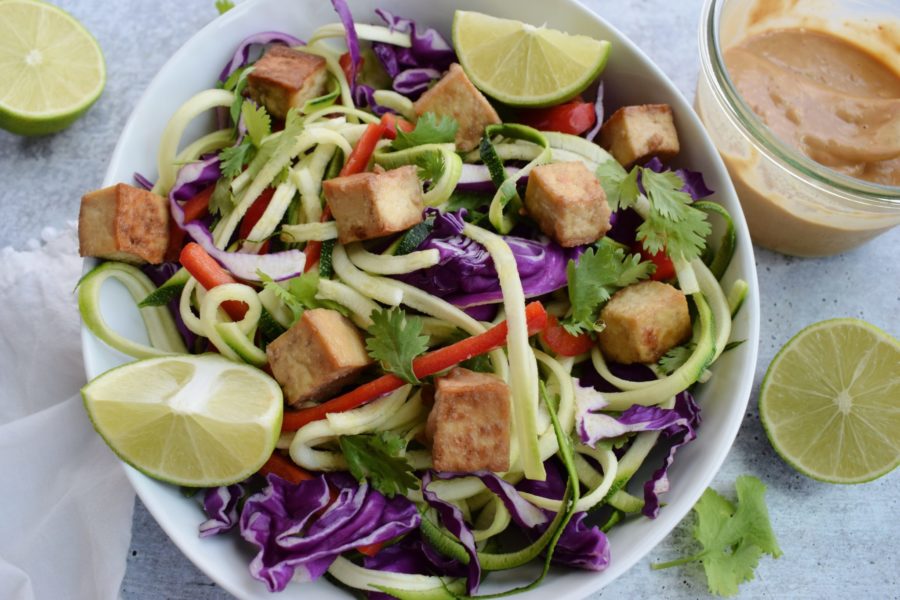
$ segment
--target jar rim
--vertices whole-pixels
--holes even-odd
[[[834,170],[820,164],[776,137],[767,126],[753,111],[739,93],[727,70],[722,50],[719,25],[723,6],[728,0],[706,0],[702,13],[699,36],[700,58],[701,67],[709,81],[716,83],[710,87],[733,121],[745,134],[780,164],[794,175],[815,185],[833,191],[837,190],[851,195],[856,199],[884,207],[900,208],[900,186],[891,186],[859,179]]]

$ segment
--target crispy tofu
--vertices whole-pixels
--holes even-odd
[[[272,45],[262,58],[256,62],[253,69],[247,76],[247,89],[251,98],[264,106],[270,114],[283,120],[291,107],[301,108],[309,100],[323,94],[327,85],[328,75],[326,63],[323,58],[294,50],[282,45]]]
[[[657,155],[662,161],[672,158],[679,152],[680,147],[671,107],[666,104],[651,104],[623,107],[616,111],[603,125],[600,132],[600,145],[611,153],[625,168]]]
[[[305,402],[326,399],[344,386],[353,382],[372,362],[368,354],[360,331],[346,318],[336,311],[328,309],[311,309],[303,312],[302,316],[293,326],[267,346],[266,351],[272,373],[283,389],[285,400],[289,405],[296,406]]]
[[[600,319],[606,326],[598,335],[599,346],[605,358],[622,364],[641,363],[655,363],[670,349],[686,341],[690,336],[692,330],[687,300],[683,292],[668,284],[655,281],[644,281],[624,288],[615,293],[600,312]]]
[[[610,229],[610,210],[605,193],[600,183],[581,161],[542,165],[534,168],[529,176],[525,196],[525,207],[530,216],[536,221],[542,232],[564,247],[572,247],[595,242]]]
[[[112,186],[91,192],[82,197],[79,218],[79,239],[81,256],[88,256],[137,264],[149,263],[156,264],[163,262],[169,242],[169,208],[167,199],[148,191],[120,183]]]
[[[415,113],[420,116],[428,112],[441,116],[446,115],[454,118],[459,125],[455,140],[457,150],[463,152],[471,150],[478,146],[487,125],[497,124],[501,121],[496,111],[485,97],[473,84],[459,65],[454,63],[440,81],[424,93],[414,104]]]
[[[436,379],[434,405],[427,420],[426,435],[431,439],[434,468],[438,471],[474,472],[480,470],[506,472],[509,468],[510,426],[510,392],[507,384],[493,375],[475,372],[462,368],[455,368],[448,375]]]
[[[330,179],[323,182],[324,195],[337,224],[339,241],[343,244],[376,238],[405,230],[422,221],[424,205],[422,187],[417,175],[417,168],[411,164],[395,169],[377,173],[367,172]]]

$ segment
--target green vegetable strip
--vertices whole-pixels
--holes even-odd
[[[735,281],[727,296],[732,318],[734,318],[743,304],[749,290],[749,287],[746,281],[740,279]]]
[[[387,27],[362,23],[353,23],[359,39],[389,44],[406,48],[411,46],[410,34],[397,31]],[[344,38],[346,34],[344,27],[341,23],[331,23],[319,27],[308,40],[307,45],[315,45],[319,40],[330,38]]]
[[[412,252],[397,256],[386,256],[370,253],[359,242],[345,246],[350,259],[357,267],[367,272],[384,275],[391,275],[402,274],[436,265],[440,259],[440,252],[436,249],[430,249]]]
[[[230,106],[234,99],[234,93],[220,89],[209,89],[198,93],[182,105],[171,118],[164,129],[160,142],[157,158],[159,177],[153,191],[162,195],[167,195],[177,176],[177,162],[178,146],[188,125],[195,117],[212,108]]]
[[[282,227],[280,237],[282,241],[291,242],[321,241],[332,240],[338,238],[338,233],[337,226],[335,221],[328,221],[324,222],[312,222],[295,225],[286,225]]]
[[[591,351],[591,361],[596,371],[607,381],[614,386],[624,391],[645,388],[655,384],[656,380],[642,381],[632,381],[619,378],[610,371],[599,348],[595,346]]]
[[[233,360],[240,360],[258,367],[264,366],[267,361],[265,353],[253,344],[252,339],[258,325],[262,310],[262,305],[255,289],[243,284],[231,283],[217,286],[207,291],[200,305],[200,322],[203,328],[203,334],[223,355]],[[239,322],[230,322],[224,311],[220,309],[221,304],[228,301],[238,301],[247,304],[247,312]]]
[[[736,233],[733,221],[729,212],[723,207],[716,203],[708,201],[699,201],[693,203],[693,207],[708,213],[714,213],[722,217],[725,223],[725,231],[722,236],[718,249],[708,264],[709,269],[717,280],[722,277],[730,264],[733,257],[736,245]]]
[[[523,471],[529,479],[544,480],[546,475],[541,458],[537,429],[538,385],[539,381],[535,356],[529,344],[525,310],[525,297],[514,256],[506,242],[498,236],[472,224],[465,224],[463,234],[485,247],[494,262],[502,292],[508,327],[507,351],[510,359],[510,382],[515,426]]]
[[[485,136],[489,139],[499,135],[509,138],[522,140],[536,144],[542,149],[540,153],[524,167],[505,180],[493,197],[489,211],[489,219],[493,227],[501,234],[509,233],[515,222],[515,216],[522,205],[522,201],[516,189],[517,180],[529,174],[534,167],[547,162],[552,158],[549,143],[542,133],[530,127],[510,124],[489,125],[485,130]],[[508,215],[505,209],[511,205]]]
[[[423,197],[426,206],[439,206],[447,202],[454,190],[462,173],[462,160],[456,152],[454,144],[424,144],[406,149],[392,152],[376,151],[373,156],[375,163],[388,169],[392,169],[407,165],[419,165],[422,161],[435,160],[441,160],[440,174]]]
[[[185,268],[181,268],[166,281],[157,289],[142,300],[138,305],[141,308],[156,306],[164,306],[180,294],[184,286],[191,277]]]
[[[262,216],[248,234],[248,238],[242,246],[242,251],[252,253],[258,253],[261,246],[273,233],[283,218],[297,190],[296,186],[290,181],[286,181],[278,185]]]
[[[407,97],[392,90],[375,90],[374,95],[374,99],[376,103],[386,108],[393,110],[411,122],[415,122],[418,117],[414,109],[413,102]]]
[[[708,300],[712,311],[716,327],[715,347],[716,351],[711,362],[716,361],[726,347],[731,334],[732,325],[731,316],[731,308],[728,301],[715,276],[700,259],[694,259],[692,263],[701,292]]]
[[[442,590],[454,581],[450,578],[444,578],[431,576],[396,573],[381,570],[365,569],[340,556],[338,556],[327,571],[342,583],[352,588],[370,591],[377,591],[384,588],[408,591],[429,592],[437,589]]]
[[[140,311],[151,345],[147,345],[125,338],[108,326],[101,313],[100,291],[103,284],[109,278],[115,278],[124,286],[135,301],[139,302],[155,291],[155,287],[150,279],[136,267],[119,262],[105,262],[95,268],[82,278],[78,287],[78,304],[85,326],[99,339],[116,350],[135,358],[148,358],[188,352],[171,315],[165,306],[142,308]]]

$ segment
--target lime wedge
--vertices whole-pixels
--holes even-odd
[[[41,135],[58,131],[68,126],[88,110],[101,94],[106,80],[105,62],[97,42],[79,22],[62,10],[51,5],[33,0],[1,0],[0,5],[0,127],[21,135]]]
[[[585,36],[573,35],[544,27],[537,27],[514,20],[502,19],[474,12],[456,10],[452,27],[452,38],[460,63],[473,83],[483,92],[504,103],[516,106],[548,106],[568,100],[584,90],[602,71],[608,59],[610,43]]]
[[[183,355],[137,361],[111,370],[99,376],[82,388],[84,404],[96,430],[122,460],[151,477],[174,484],[195,487],[211,487],[240,481],[257,471],[272,453],[280,433],[283,410],[282,391],[276,381],[263,372],[247,365],[235,363],[215,354],[197,356]]]
[[[844,318],[819,322],[802,330],[781,349],[770,365],[761,387],[759,399],[760,418],[772,445],[785,461],[806,476],[832,483],[858,483],[872,480],[893,470],[900,462],[900,342],[876,327],[858,319]]]

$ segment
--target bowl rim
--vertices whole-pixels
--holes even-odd
[[[753,385],[757,360],[760,323],[759,289],[753,246],[733,185],[709,135],[683,95],[655,63],[626,36],[603,18],[575,0],[562,0],[553,8],[574,11],[593,26],[602,27],[618,38],[615,43],[625,47],[638,57],[657,85],[688,109],[679,111],[679,118],[688,120],[701,137],[695,141],[701,148],[700,153],[704,158],[704,174],[714,170],[721,185],[716,193],[718,198],[725,200],[734,217],[739,246],[729,271],[738,273],[749,285],[748,297],[742,309],[746,319],[747,342],[734,350],[734,356],[743,357],[740,370],[736,367],[738,382],[733,388],[731,413],[735,413],[718,433],[720,452],[708,460],[708,466],[701,476],[685,484],[685,488],[677,498],[672,498],[656,520],[640,519],[647,529],[640,540],[641,550],[630,560],[613,560],[605,572],[567,571],[564,597],[578,598],[599,590],[630,569],[667,536],[685,516],[720,469],[741,426]],[[157,93],[155,89],[164,75],[188,53],[198,38],[204,38],[220,27],[244,17],[259,6],[268,3],[278,4],[278,0],[247,0],[215,19],[193,34],[162,66],[151,80],[126,121],[111,157],[104,179],[104,185],[115,183],[115,174],[122,169],[127,138],[134,135],[140,117]],[[239,598],[256,598],[269,597],[264,587],[259,583],[259,592],[248,593],[230,581],[206,556],[194,552],[182,537],[183,533],[165,513],[165,500],[155,487],[162,485],[123,463],[127,477],[151,515],[172,541],[190,561],[226,591]],[[92,347],[102,344],[82,325],[82,342],[86,373],[89,379],[99,374],[93,370]],[[85,271],[97,262],[93,259],[85,259]],[[295,3],[290,10],[302,9],[302,3]],[[536,598],[541,592],[534,590],[530,594]],[[198,511],[198,524],[203,517]]]
[[[846,201],[883,210],[900,210],[900,186],[893,186],[862,180],[829,168],[820,164],[777,137],[751,108],[738,91],[730,75],[724,59],[720,27],[724,5],[731,0],[705,0],[701,13],[699,33],[699,47],[701,76],[705,76],[710,85],[713,95],[724,110],[729,119],[748,140],[783,169],[799,180],[833,194],[838,193]]]

